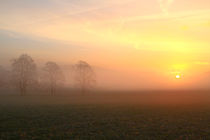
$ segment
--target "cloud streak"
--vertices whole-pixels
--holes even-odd
[[[170,7],[174,1],[175,0],[158,0],[158,2],[163,13],[168,14],[168,11]]]

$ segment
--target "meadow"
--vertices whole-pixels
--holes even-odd
[[[25,140],[34,139],[74,139],[91,140],[98,139],[103,140],[129,139],[152,140],[206,140],[210,139],[210,96],[209,92],[202,92],[198,91],[190,92],[179,91],[175,92],[137,92],[129,93],[125,92],[111,93],[96,93],[84,95],[77,94],[48,96],[49,95],[29,95],[25,96],[13,95],[0,95],[0,140],[12,140],[21,139]]]

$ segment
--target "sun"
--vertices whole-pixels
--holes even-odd
[[[176,79],[180,79],[181,77],[178,73],[176,76]]]

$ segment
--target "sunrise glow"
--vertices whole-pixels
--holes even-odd
[[[187,0],[183,1],[177,0],[106,0],[65,1],[67,0],[34,1],[21,0],[23,1],[2,1],[0,7],[0,27],[1,47],[0,58],[0,62],[7,66],[13,56],[25,53],[32,55],[39,63],[43,63],[47,60],[53,60],[65,65],[72,64],[79,60],[86,60],[97,68],[100,81],[98,85],[113,88],[117,87],[130,88],[171,88],[177,82],[170,79],[181,79],[180,73],[185,74],[182,87],[189,88],[196,86],[200,88],[208,74],[210,62],[210,58],[208,53],[210,49],[210,41],[208,37],[210,34],[210,1],[206,0]],[[200,83],[193,82],[200,78]]]

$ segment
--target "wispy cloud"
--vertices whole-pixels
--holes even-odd
[[[160,7],[163,13],[164,12],[166,14],[168,14],[168,11],[170,7],[174,1],[175,0],[158,0]]]
[[[201,65],[206,66],[210,65],[210,63],[206,61],[195,61],[194,63],[197,65]]]
[[[135,48],[139,49],[143,48],[155,50],[184,51],[188,51],[198,47],[197,46],[203,48],[207,46],[205,43],[200,43],[201,39],[203,39],[200,34],[208,34],[206,30],[200,26],[208,26],[210,15],[209,17],[210,9],[200,9],[202,10],[195,9],[191,11],[176,11],[167,15],[160,13],[159,5],[163,13],[168,13],[170,7],[173,4],[174,0],[159,0],[155,1],[151,0],[146,1],[144,0],[115,0],[117,1],[108,0],[104,1],[92,0],[76,1],[78,0],[47,0],[45,8],[37,6],[42,2],[36,2],[37,10],[32,11],[24,8],[32,4],[28,2],[28,5],[24,7],[21,5],[15,7],[17,12],[12,15],[9,9],[12,9],[11,3],[5,4],[9,8],[5,8],[5,15],[0,14],[0,28],[34,35],[53,39],[77,42],[83,43],[90,42],[96,45],[98,43],[102,44],[111,43],[126,46],[132,46]],[[189,34],[190,31],[194,32],[198,28],[198,24],[201,29],[195,34]],[[17,13],[22,10],[25,13]],[[35,12],[33,11],[41,11],[41,13]],[[81,36],[86,36],[82,40]],[[0,7],[0,13],[1,13],[1,6]],[[178,3],[174,3],[175,6]],[[146,11],[152,11],[149,13]],[[194,41],[189,41],[191,39]]]

